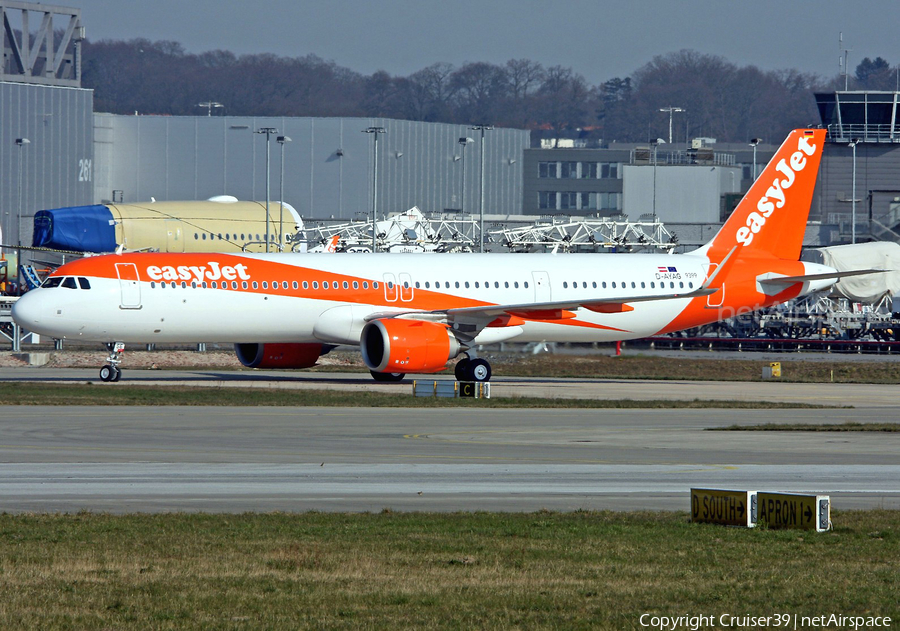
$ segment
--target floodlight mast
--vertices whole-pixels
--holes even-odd
[[[673,143],[673,114],[677,112],[686,112],[686,110],[680,107],[669,106],[658,110],[661,112],[669,112],[669,130],[668,141],[670,145]]]
[[[492,125],[475,125],[468,128],[472,130],[481,132],[481,166],[480,189],[480,207],[479,230],[479,237],[480,243],[479,252],[484,253],[484,247],[484,170],[485,166],[484,162],[485,148],[485,132],[495,129]]]
[[[270,250],[269,244],[270,238],[270,216],[269,212],[270,202],[270,136],[278,133],[278,129],[271,127],[263,127],[258,129],[255,133],[266,135],[266,238],[266,246],[265,250],[268,254]]]
[[[379,134],[387,133],[384,127],[372,126],[361,131],[365,133],[373,134],[373,195],[372,218],[372,253],[377,252],[377,220],[376,216],[377,206],[377,191],[378,147],[378,138]]]

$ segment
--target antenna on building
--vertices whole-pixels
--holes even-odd
[[[845,49],[843,45],[843,33],[839,32],[839,48],[840,52],[839,63],[839,68],[841,68],[844,79],[844,91],[848,91],[848,83],[849,73],[848,69],[849,53],[853,49]]]

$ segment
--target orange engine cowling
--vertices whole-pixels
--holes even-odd
[[[238,359],[244,366],[252,368],[276,368],[293,369],[306,368],[315,365],[319,357],[327,352],[333,347],[323,348],[324,344],[316,343],[268,343],[264,344],[252,343],[235,344],[235,352]]]
[[[370,322],[363,328],[361,336],[361,346],[363,359],[370,370],[377,372],[400,373],[423,372],[437,372],[444,369],[448,361],[458,355],[462,350],[458,341],[445,325],[422,321],[390,318]]]

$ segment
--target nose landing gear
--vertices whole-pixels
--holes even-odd
[[[108,351],[107,364],[101,367],[99,373],[100,379],[104,382],[119,382],[122,370],[118,367],[121,362],[121,357],[125,347],[124,343],[117,342],[105,344]]]

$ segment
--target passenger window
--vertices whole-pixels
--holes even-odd
[[[475,284],[475,288],[480,288],[479,282],[477,281],[475,281],[474,286]]]
[[[425,282],[425,287],[426,289],[430,288],[430,282],[428,281]]]
[[[359,289],[359,285],[358,281],[353,281],[353,288],[354,290]]]
[[[297,290],[299,286],[297,281],[293,281],[292,284],[292,288],[295,290]]]
[[[524,282],[524,287],[527,288],[529,287],[529,285],[527,281]]]
[[[263,289],[268,289],[268,283],[267,281],[263,281],[262,284]],[[315,283],[314,284],[315,286]]]
[[[519,284],[518,281],[515,281],[514,284],[514,288],[519,288]]]
[[[318,283],[317,281],[313,281],[312,285],[314,290],[319,288]],[[265,281],[263,284],[263,285],[265,289],[266,284]]]
[[[194,281],[192,281],[191,284],[192,289],[196,289],[197,287],[197,283]],[[246,281],[244,284],[244,285],[246,289]]]
[[[467,281],[465,281],[464,286],[465,284],[465,288],[469,288],[469,282]]]
[[[182,281],[181,284],[181,288],[186,288],[187,285],[185,281]],[[236,289],[236,283],[232,284],[234,285]]]
[[[568,288],[568,284],[565,280],[563,283],[563,288]]]
[[[207,289],[208,287],[208,285],[206,281],[205,281],[203,282],[202,283],[202,288]]]
[[[62,287],[72,289],[77,289],[76,281],[74,277],[66,277],[62,283]]]
[[[368,289],[369,286],[367,281],[364,281],[363,284],[363,289]]]
[[[372,287],[372,288],[376,290],[380,287],[379,286],[378,282],[374,281],[373,280]]]
[[[597,287],[597,283],[598,282],[594,281],[592,283],[592,288],[596,289]]]
[[[612,282],[611,283],[611,288],[615,289],[616,287],[616,282],[614,281]]]
[[[646,288],[646,285],[644,281],[641,282],[641,287],[642,289]]]
[[[680,288],[684,288],[684,284],[683,282],[679,282],[679,286]]]
[[[253,281],[252,285],[253,289],[258,289],[258,283],[257,281]]]
[[[307,290],[309,286],[308,281],[303,281],[302,285],[304,290]]]
[[[152,281],[151,281],[150,285],[151,289],[155,289],[156,287],[156,283]]]
[[[635,282],[631,282],[631,286],[632,288],[636,288],[636,284]]]
[[[459,288],[460,286],[458,281],[455,281],[455,288]]]
[[[242,281],[242,287],[243,289],[247,289],[248,288],[248,284],[247,281]]]
[[[509,283],[510,282],[506,281],[504,283],[505,288],[509,288]]]

